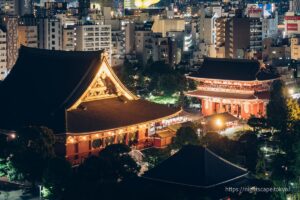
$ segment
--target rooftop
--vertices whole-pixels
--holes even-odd
[[[0,128],[15,130],[23,126],[31,125],[46,126],[53,130],[56,133],[82,133],[112,129],[156,120],[175,115],[180,109],[176,109],[142,100],[134,96],[120,81],[107,63],[102,55],[102,51],[79,52],[73,51],[55,51],[22,47],[21,46],[18,60],[7,77],[0,85],[0,93],[6,98],[0,98],[0,102],[3,106],[0,113]],[[116,85],[118,89],[116,92]]]
[[[150,180],[160,182],[199,188],[211,188],[240,179],[244,177],[248,174],[247,170],[236,165],[218,156],[208,149],[200,146],[193,146],[189,145],[182,148],[182,149],[172,156],[144,174],[143,177]]]
[[[210,58],[208,57],[204,59],[203,64],[197,72],[192,73],[189,77],[200,78],[215,79],[230,80],[245,81],[264,80],[268,80],[275,79],[279,77],[279,75],[272,73],[265,69],[260,68],[260,63],[254,60],[238,59],[216,58]]]

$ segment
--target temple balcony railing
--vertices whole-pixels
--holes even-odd
[[[216,87],[204,87],[198,86],[197,89],[203,91],[220,92],[229,93],[246,94],[254,94],[256,92],[261,92],[270,90],[267,88],[232,88]]]
[[[254,94],[254,90],[250,90],[236,89],[225,88],[217,87],[199,87],[196,89],[203,91],[221,92],[227,93],[231,93],[246,94]]]

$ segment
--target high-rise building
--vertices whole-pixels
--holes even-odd
[[[294,37],[292,38],[291,39],[291,59],[298,60],[300,60],[300,38],[298,37]]]
[[[284,37],[290,37],[296,34],[299,34],[300,32],[300,16],[295,15],[293,12],[287,12],[284,18],[284,27],[285,25]]]
[[[18,5],[18,0],[1,0],[0,3],[0,7],[1,13],[3,13],[9,15],[17,15],[18,13],[18,11],[19,7],[18,9],[19,3]]]
[[[133,51],[135,46],[134,40],[135,42],[135,24],[131,22],[125,25],[125,52],[126,54],[130,54],[134,52]]]
[[[292,12],[293,11],[298,14],[300,14],[300,0],[293,0],[292,8]]]
[[[32,15],[27,15],[19,18],[18,35],[18,47],[19,49],[21,45],[29,47],[36,48],[38,47],[38,31],[37,27],[36,18]]]
[[[36,48],[38,47],[38,33],[37,26],[35,25],[19,25],[18,28],[18,47],[20,48],[21,45],[29,47]]]
[[[80,51],[88,51],[105,50],[108,56],[108,59],[110,63],[111,61],[111,25],[96,24],[92,24],[88,23],[90,24],[77,24],[75,34],[76,32],[76,45],[75,50]]]
[[[8,71],[13,67],[17,59],[18,55],[18,17],[16,16],[4,16],[2,19],[2,25],[6,27],[7,33],[6,37],[7,41],[7,67]]]
[[[79,17],[82,18],[87,16],[89,12],[90,6],[91,5],[90,0],[79,0],[79,8],[78,6]]]
[[[244,56],[245,50],[249,49],[250,41],[250,23],[248,18],[245,18],[235,17],[226,22],[226,32],[225,49],[225,53],[227,58],[243,58]]]
[[[124,31],[120,30],[118,31],[112,31],[112,64],[110,64],[114,67],[116,66],[120,66],[124,63],[125,55],[125,35]]]
[[[26,15],[33,14],[33,0],[1,0],[0,3],[0,11],[5,14],[10,15],[17,15],[21,16]]]
[[[273,38],[277,36],[278,34],[278,13],[276,12],[273,14],[275,15],[265,18],[262,19],[262,35],[263,39],[268,38]]]
[[[260,19],[261,18],[251,18],[249,19],[250,23],[250,50],[254,52],[261,52],[262,50],[262,23]]]
[[[29,15],[33,14],[33,2],[35,1],[31,0],[17,0],[19,1],[19,5],[18,8],[19,6],[18,15],[21,16],[25,15]]]
[[[39,35],[38,41],[39,39],[39,48],[46,49],[57,50],[61,50],[62,48],[62,27],[60,21],[60,19],[54,18],[41,18],[40,20],[39,18],[38,30],[39,32],[38,37]]]
[[[124,9],[132,9],[136,8],[135,4],[135,0],[124,0]]]
[[[72,24],[72,26],[69,26],[63,27],[63,32],[62,41],[63,45],[62,49],[65,51],[74,51],[75,49],[76,40],[75,39],[76,35],[75,37],[75,28]]]
[[[0,80],[2,80],[6,77],[7,73],[7,51],[6,47],[7,47],[6,28],[4,26],[0,26]]]
[[[153,17],[154,21],[152,28],[152,31],[155,33],[162,33],[162,36],[166,38],[167,32],[172,31],[184,31],[185,29],[185,20],[180,18],[176,19],[178,18],[174,19],[162,18],[158,16]]]

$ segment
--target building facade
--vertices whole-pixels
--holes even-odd
[[[19,25],[18,28],[18,47],[20,48],[21,44],[22,45],[29,47],[36,48],[38,47],[38,35],[37,26],[33,26]]]
[[[263,69],[257,61],[238,59],[228,59],[206,58],[204,61],[203,66],[197,72],[187,76],[187,78],[195,81],[197,85],[197,89],[186,93],[187,96],[199,98],[201,101],[202,108],[201,113],[205,116],[211,115],[217,113],[222,113],[227,112],[239,118],[247,119],[252,115],[259,117],[266,116],[266,106],[269,100],[269,94],[271,83],[280,76],[269,73]]]
[[[63,30],[62,37],[62,49],[65,51],[73,51],[75,50],[76,42],[76,37],[75,28],[72,24],[71,26],[67,26],[63,27],[62,32]]]
[[[76,35],[76,45],[75,50],[80,51],[90,51],[105,50],[105,51],[108,55],[108,59],[110,64],[111,62],[111,25],[95,24],[78,24],[75,31]]]
[[[70,51],[58,51],[30,48],[21,46],[19,59],[10,74],[11,78],[5,79],[5,83],[0,92],[8,98],[0,98],[0,103],[6,105],[0,112],[0,129],[16,130],[20,127],[31,125],[43,125],[53,130],[56,135],[56,153],[63,156],[73,164],[78,164],[91,155],[97,155],[102,149],[111,144],[124,143],[139,149],[151,146],[151,140],[157,130],[169,125],[181,113],[181,108],[172,108],[140,99],[128,90],[121,82],[111,68],[103,50],[82,52]],[[19,92],[15,92],[15,87],[19,87]],[[29,98],[22,98],[25,94]],[[34,90],[28,88],[35,88]]]
[[[3,23],[6,28],[7,32],[6,38],[7,40],[7,69],[8,71],[11,70],[11,69],[15,63],[18,57],[18,17],[16,16],[6,16],[2,19],[3,21]]]
[[[60,19],[54,18],[40,18],[39,20],[38,27],[39,35],[38,33],[39,39],[38,37],[39,43],[38,47],[42,49],[59,50],[63,49],[62,48],[62,28],[61,24]]]
[[[6,46],[7,48],[6,28],[4,27],[0,27],[0,80],[2,80],[6,77],[7,73],[7,51]]]

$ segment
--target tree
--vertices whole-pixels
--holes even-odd
[[[191,127],[187,126],[188,127],[182,127],[177,130],[176,135],[173,139],[171,145],[170,144],[171,149],[179,149],[183,147],[185,145],[199,145],[199,140],[198,135],[197,135],[195,130]]]
[[[17,131],[17,139],[14,140],[13,145],[13,150],[12,155],[13,155],[10,159],[12,166],[15,168],[16,172],[22,174],[25,180],[28,180],[34,186],[37,181],[41,181],[44,170],[49,159],[54,158],[54,135],[52,131],[46,127],[28,126]]]
[[[64,192],[70,180],[72,173],[71,164],[63,158],[55,157],[48,161],[46,168],[44,171],[43,176],[43,180],[42,178],[43,185],[46,189],[48,191],[48,195],[43,196],[49,199],[57,199],[61,197],[63,192]]]
[[[145,155],[145,160],[149,165],[149,169],[153,168],[154,167],[158,164],[164,160],[166,160],[169,156],[170,158],[170,152],[168,148],[161,149],[155,148],[151,148],[143,150],[143,154]]]
[[[300,106],[298,102],[295,99],[289,98],[287,100],[288,119],[288,121],[291,122],[295,122],[300,120]]]
[[[245,165],[250,171],[255,172],[258,159],[258,149],[259,151],[258,145],[258,141],[257,137],[255,133],[244,133],[239,139],[239,141],[241,145],[242,155],[246,156],[245,157]]]
[[[283,82],[279,80],[273,82],[271,89],[270,96],[270,100],[267,106],[267,117],[268,121],[272,127],[273,127],[280,130],[285,131],[287,127],[288,115],[288,109],[286,103],[286,89]]]
[[[261,129],[267,127],[267,122],[265,118],[258,118],[254,116],[251,116],[248,121],[247,124],[252,127],[254,132],[256,132]]]
[[[106,178],[112,180],[110,181],[119,182],[125,179],[136,177],[139,172],[140,168],[140,167],[136,162],[131,156],[130,154],[129,154],[131,150],[127,145],[121,144],[113,144],[108,146],[103,150],[99,152],[99,159],[108,166],[106,174],[107,176]]]

